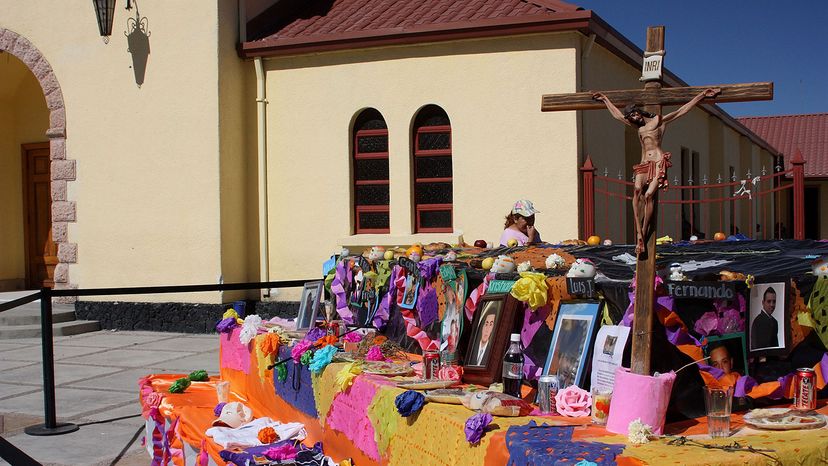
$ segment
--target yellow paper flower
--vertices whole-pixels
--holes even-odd
[[[222,317],[222,321],[224,319],[230,318],[234,318],[238,319],[240,317],[239,316],[236,311],[232,308],[228,308],[225,312]]]
[[[529,272],[521,272],[520,275],[521,278],[516,281],[511,290],[510,294],[520,301],[528,303],[531,309],[535,310],[545,305],[547,301],[548,293],[547,295],[548,288],[545,275],[541,273]]]
[[[343,392],[353,384],[353,379],[358,375],[362,373],[361,362],[354,361],[345,365],[336,375],[335,380],[336,386]]]

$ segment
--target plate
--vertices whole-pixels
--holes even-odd
[[[398,364],[382,362],[366,362],[362,369],[364,373],[388,376],[393,376],[406,375],[413,372],[413,370],[409,364]]]
[[[425,394],[427,400],[431,402],[450,404],[455,404],[459,405],[462,404],[462,399],[468,392],[462,389],[437,389],[428,391]]]
[[[751,411],[744,416],[744,420],[747,425],[756,429],[771,430],[789,430],[810,429],[819,428],[825,426],[828,421],[827,417],[813,411],[802,411],[785,408],[769,408],[767,409],[755,409]]]
[[[400,388],[414,390],[427,390],[448,388],[459,383],[460,381],[435,379],[423,380],[407,382],[401,382],[396,385]]]

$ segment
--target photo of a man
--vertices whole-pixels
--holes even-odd
[[[489,360],[491,351],[493,345],[494,331],[496,327],[500,311],[500,302],[487,302],[482,309],[482,313],[476,329],[475,330],[474,338],[470,343],[468,352],[466,356],[466,365],[475,366],[486,366]]]
[[[578,316],[563,316],[558,337],[554,345],[548,374],[557,374],[560,378],[561,386],[566,387],[575,384],[584,354],[584,349],[588,339],[590,321]]]
[[[780,325],[780,319],[784,319],[784,293],[785,287],[784,283],[773,283],[775,284],[755,285],[751,291],[750,314],[751,319],[750,326],[750,350],[769,349],[784,347],[784,325]]]

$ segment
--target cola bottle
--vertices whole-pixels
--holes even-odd
[[[504,393],[519,398],[521,397],[521,389],[523,374],[524,357],[523,352],[523,348],[520,341],[520,334],[512,333],[510,339],[510,345],[504,357],[503,362],[502,376]]]

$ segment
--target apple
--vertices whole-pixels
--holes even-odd
[[[384,259],[387,260],[393,260],[395,254],[393,250],[386,250],[384,254]]]
[[[507,246],[511,248],[511,247],[515,247],[518,245],[518,241],[517,240],[513,238],[514,239],[509,239],[507,242]]]
[[[487,244],[485,240],[479,239],[481,240],[477,240],[474,242],[474,246],[480,248],[486,248]]]

